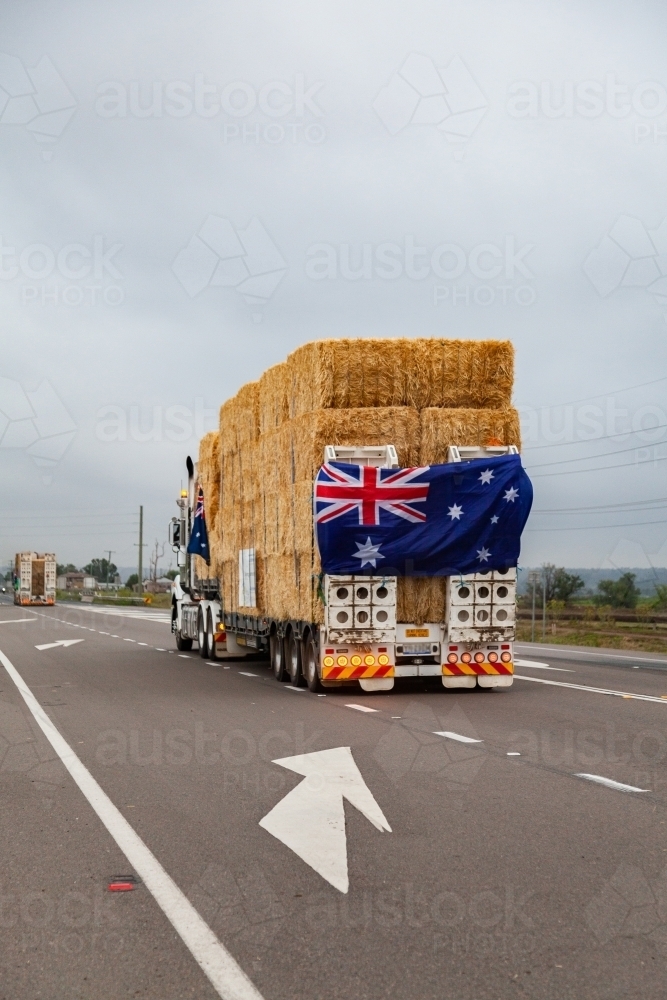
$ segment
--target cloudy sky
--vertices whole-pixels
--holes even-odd
[[[526,533],[522,562],[581,566],[667,564],[667,222],[667,60],[664,49],[666,10],[659,2],[566,4],[543,2],[283,3],[54,3],[6,0],[2,8],[0,75],[0,295],[2,334],[0,373],[1,561],[20,548],[46,548],[79,565],[111,548],[118,565],[134,565],[139,504],[144,504],[147,543],[164,540],[188,453],[215,423],[219,403],[307,339],[340,336],[511,337],[517,352],[516,403],[522,410],[526,464],[535,481],[535,510]]]

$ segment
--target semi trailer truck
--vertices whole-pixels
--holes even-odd
[[[334,341],[306,345],[221,406],[220,429],[202,439],[198,462],[187,459],[188,479],[168,531],[180,570],[172,589],[172,627],[177,647],[213,659],[267,656],[276,679],[317,690],[354,684],[366,691],[388,691],[405,678],[440,677],[445,688],[508,688],[513,682],[518,539],[530,506],[530,485],[520,463],[518,414],[510,405],[512,349],[508,342],[422,341]],[[360,501],[355,560],[343,571],[331,571],[331,545],[325,559],[322,548],[325,517],[318,496],[329,496],[319,479],[353,484],[421,483],[435,472],[454,484],[481,480],[482,491],[508,469],[521,479],[522,519],[511,556],[500,561],[481,521],[479,541],[468,532],[466,545],[480,554],[448,572],[423,570],[410,557],[392,570],[378,549],[373,533],[396,514],[405,521],[420,521],[416,506],[377,502],[376,520],[369,522]],[[354,504],[327,500],[323,509],[355,520]],[[519,491],[511,484],[500,506],[517,513]],[[461,521],[461,503],[452,503],[448,523],[455,534]]]
[[[14,575],[14,604],[23,606],[34,605],[54,605],[56,601],[56,556],[51,553],[22,552],[15,555]]]

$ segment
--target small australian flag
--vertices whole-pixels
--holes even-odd
[[[206,562],[207,566],[210,565],[210,557],[205,517],[203,488],[199,486],[194,519],[190,540],[187,550],[188,553],[201,556]]]

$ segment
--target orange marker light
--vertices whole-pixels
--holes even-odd
[[[458,659],[458,655],[455,653],[449,653],[447,658],[448,662],[454,664],[456,663]]]
[[[475,654],[474,658],[477,663],[483,663],[485,658],[483,653],[481,651],[476,653]]]
[[[334,664],[334,658],[331,656],[325,656],[323,660],[323,662],[324,666],[329,667],[333,666]]]
[[[466,664],[470,663],[472,658],[470,653],[468,652],[464,652],[461,657],[462,662],[466,663]]]
[[[337,657],[337,665],[343,667],[348,665],[348,660],[347,656],[343,655]]]
[[[504,652],[502,653],[501,654],[501,658],[502,662],[506,663],[510,662],[512,658],[510,653],[508,652]]]
[[[369,654],[364,657],[364,663],[369,666],[375,664],[375,658],[373,655]]]
[[[362,661],[362,660],[360,656],[355,654],[351,658],[351,664],[356,667],[357,666],[361,665]]]
[[[389,664],[390,661],[388,656],[385,654],[381,654],[378,658],[378,663],[383,666]]]

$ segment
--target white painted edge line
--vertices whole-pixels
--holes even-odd
[[[305,688],[299,688],[295,687],[290,684],[285,684],[287,685],[283,685],[283,690],[290,691],[297,693],[305,693]],[[255,674],[251,676],[256,676]]]
[[[587,692],[620,697],[630,699],[652,702],[664,705],[667,705],[667,700],[659,697],[630,693],[622,691],[608,689],[604,689],[564,682],[552,681],[541,678],[524,676],[514,674],[515,679],[519,679],[551,686],[557,686]]]
[[[239,671],[239,674],[249,677],[257,677],[260,676],[253,673],[244,671]]]
[[[571,659],[575,659],[580,656],[582,657],[610,659],[630,660],[640,663],[659,663],[667,668],[667,659],[658,659],[640,658],[636,656],[627,656],[613,652],[603,653],[598,653],[591,651],[579,649],[574,649],[568,646],[563,645],[554,647],[544,646],[540,646],[540,650],[563,654],[570,652],[573,656],[567,656],[563,655],[563,658]],[[519,646],[524,644],[515,643],[515,649]]]
[[[16,623],[29,622],[36,621],[36,618],[26,618],[22,619],[16,619],[0,620],[0,624]]]
[[[96,781],[58,731],[21,676],[6,656],[0,650],[0,661],[16,686],[40,728],[61,760],[79,789],[164,913],[218,993],[225,1000],[263,1000],[260,993],[145,844]]]
[[[649,792],[650,790],[643,789],[618,782],[612,779],[597,775],[584,773],[576,773],[577,777],[601,784],[612,789],[624,792],[643,793]]]
[[[472,738],[459,734],[447,731],[436,731],[433,735],[439,735],[446,738],[468,744],[484,742],[483,740]]]
[[[568,668],[557,668],[541,662],[521,659],[515,659],[514,662],[515,666],[532,668],[537,669],[541,669],[559,672],[577,672]]]
[[[365,706],[351,703],[344,706],[358,711],[369,713],[374,713],[379,711],[379,710]]]

